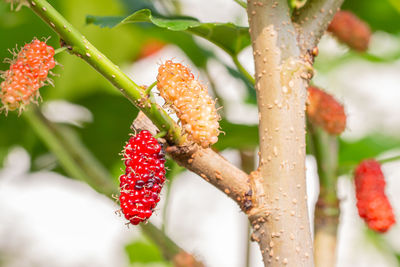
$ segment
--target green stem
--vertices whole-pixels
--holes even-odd
[[[335,266],[336,252],[336,242],[337,228],[339,220],[339,202],[336,191],[338,160],[338,146],[337,137],[330,135],[318,127],[314,127],[310,122],[308,125],[311,149],[316,159],[319,179],[320,183],[320,191],[317,203],[315,209],[314,253],[315,267],[331,267]]]
[[[49,147],[58,159],[66,172],[72,177],[89,183],[91,179],[82,169],[78,164],[76,160],[70,153],[66,144],[62,139],[57,128],[44,117],[36,107],[33,111],[27,111],[23,113],[24,117],[38,136],[45,144],[48,148]],[[90,184],[94,187],[93,183]]]
[[[145,113],[160,130],[166,130],[168,133],[167,140],[175,144],[181,144],[181,138],[180,129],[177,125],[168,115],[164,110],[145,96],[143,88],[135,83],[119,69],[119,67],[112,62],[104,55],[99,51],[79,32],[60,14],[45,0],[32,0],[28,2],[32,10],[56,32],[62,40],[63,46],[67,47],[70,53],[74,54],[83,59],[99,72],[103,76],[125,95],[133,104]]]
[[[146,223],[148,224],[141,224],[141,228],[142,230],[150,239],[154,241],[156,240],[156,243],[161,250],[164,258],[167,260],[173,260],[174,256],[181,252],[181,248],[175,244],[172,240],[156,227],[152,224],[150,223]]]
[[[208,71],[208,66],[203,69],[209,82],[209,87],[213,93],[216,98],[216,103],[218,107],[224,107],[224,101],[222,97],[219,93],[216,87],[216,85],[212,76],[211,75],[209,69]],[[222,108],[219,112],[219,113],[224,119],[225,115],[225,110],[223,109]]]
[[[68,49],[66,48],[68,47],[61,47],[55,50],[55,55],[56,55]]]
[[[153,82],[147,89],[146,87],[145,94],[146,96],[150,94],[151,91],[154,87],[155,86],[157,85],[157,81]]]
[[[184,168],[178,165],[175,161],[171,160],[171,164],[170,168],[167,173],[167,179],[168,183],[164,186],[167,186],[165,196],[165,200],[162,213],[163,217],[161,229],[164,233],[167,226],[167,222],[168,220],[167,216],[167,212],[170,200],[170,195],[173,182],[176,176],[184,170]]]
[[[172,186],[172,181],[170,181],[166,186],[165,201],[162,212],[162,219],[161,231],[165,233],[167,225],[168,218],[167,214],[168,212],[168,208],[170,200],[170,194]]]
[[[241,169],[247,173],[249,173],[253,171],[255,166],[255,151],[253,150],[240,150],[241,168]],[[247,222],[246,229],[247,242],[245,250],[245,267],[250,267],[251,251],[251,233],[252,229],[250,224],[251,223]]]
[[[246,78],[247,79],[252,83],[250,84],[255,84],[255,80],[253,76],[248,73],[248,72],[239,61],[237,56],[232,56],[232,59],[234,63],[238,69]]]
[[[320,182],[320,186],[323,187],[327,194],[326,197],[336,201],[336,182],[337,178],[338,158],[338,150],[337,137],[330,135],[318,127],[314,127],[310,122],[308,125],[309,132],[311,139],[312,150],[317,162],[318,172]]]
[[[395,156],[383,159],[378,160],[379,163],[382,164],[391,162],[400,160],[400,155],[396,155],[398,156]]]

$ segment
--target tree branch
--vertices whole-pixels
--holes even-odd
[[[165,148],[165,151],[180,165],[197,174],[205,180],[215,186],[239,204],[243,211],[246,211],[252,206],[247,195],[250,190],[249,177],[246,173],[236,167],[210,148],[205,149],[197,145],[193,144],[188,146],[169,146]],[[149,131],[155,136],[157,129],[152,123],[144,114],[140,112],[131,127],[136,130],[141,130],[145,129]]]
[[[160,130],[167,131],[167,137],[168,141],[175,144],[179,144],[183,141],[181,138],[180,129],[177,125],[168,115],[164,110],[151,100],[148,96],[144,94],[144,89],[136,84],[127,76],[115,64],[99,51],[80,33],[59,13],[45,0],[31,0],[27,2],[32,10],[60,36],[61,40],[61,45],[67,47],[69,52],[83,59],[125,95],[132,103],[146,114]]]
[[[316,47],[320,39],[324,33],[328,26],[334,15],[340,8],[344,0],[308,0],[305,6],[298,10],[294,12],[293,22],[297,24],[297,28],[300,48],[301,48],[302,54],[304,54],[308,51],[312,51],[313,48]]]
[[[250,0],[248,4],[248,14],[256,74],[256,89],[259,113],[260,165],[252,180],[254,190],[253,195],[255,207],[248,213],[254,232],[251,238],[259,243],[263,258],[266,266],[313,266],[312,245],[308,215],[306,196],[305,165],[305,111],[306,89],[311,66],[300,59],[300,50],[297,45],[297,38],[295,29],[291,21],[287,0]]]
[[[117,186],[113,182],[109,174],[91,153],[80,146],[77,138],[68,137],[65,131],[63,131],[55,124],[47,120],[37,107],[34,110],[25,112],[24,116],[30,125],[31,125],[38,136],[43,142],[56,156],[64,170],[73,178],[83,180],[99,193],[103,194],[114,201],[113,194],[118,192]],[[150,223],[139,225],[146,236],[148,236],[161,250],[165,259],[173,261],[177,267],[182,267],[179,263],[184,254],[186,261],[193,263],[188,267],[200,267],[204,266],[191,255],[177,245],[162,231]]]

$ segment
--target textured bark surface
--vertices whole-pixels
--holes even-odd
[[[344,0],[308,0],[305,6],[300,9],[295,11],[293,19],[297,26],[298,36],[300,48],[303,54],[308,52],[312,52],[313,48],[317,46],[320,39],[324,33],[335,14],[340,8]]]
[[[291,21],[287,1],[264,1],[248,1],[248,13],[256,73],[256,85],[259,113],[260,163],[258,170],[252,174],[253,196],[256,202],[249,215],[254,231],[252,238],[259,243],[264,261],[266,266],[313,266],[313,251],[307,207],[305,172],[305,112],[306,88],[311,66],[301,59],[297,41],[296,31]]]

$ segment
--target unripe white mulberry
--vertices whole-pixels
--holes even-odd
[[[208,94],[207,88],[197,80],[188,68],[179,63],[175,63],[168,59],[165,63],[160,66],[157,78],[157,86],[160,94],[176,113],[182,124],[182,127],[188,135],[188,139],[206,148],[218,141],[219,127],[218,122],[220,118],[215,107],[215,102]]]

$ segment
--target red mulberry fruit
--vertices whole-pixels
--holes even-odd
[[[168,60],[158,68],[157,85],[160,94],[169,105],[174,109],[182,124],[183,128],[188,135],[188,139],[200,145],[205,148],[217,142],[219,133],[219,116],[215,107],[215,101],[208,95],[207,88],[197,80],[188,68],[179,63],[175,63],[170,60]]]
[[[158,142],[148,131],[144,130],[135,136],[131,137],[124,149],[124,160],[126,168],[125,174],[120,176],[120,185],[121,193],[119,198],[122,211],[126,219],[135,225],[141,222],[147,221],[152,214],[154,209],[159,201],[159,195],[165,180],[165,168],[164,166],[165,160],[161,145]]]
[[[345,130],[346,126],[346,115],[344,111],[344,107],[330,95],[316,87],[310,86],[308,89],[308,96],[307,115],[310,121],[315,124],[322,127],[324,130],[333,135],[339,135]]]
[[[147,41],[146,41],[139,52],[138,57],[138,59],[141,59],[149,57],[154,55],[164,48],[166,44],[162,41],[157,39],[151,39]]]
[[[1,77],[5,80],[0,85],[1,89],[0,96],[3,107],[6,111],[18,109],[22,111],[26,105],[35,100],[39,97],[39,88],[45,85],[49,71],[55,67],[54,52],[55,54],[53,47],[49,46],[44,42],[35,39],[30,43],[25,45],[17,55],[11,64],[10,69],[3,73]]]
[[[346,44],[351,48],[358,51],[363,52],[367,50],[368,48],[371,32],[368,25],[351,12],[347,11],[338,11],[335,15],[328,28],[328,31],[334,35],[342,42]]]
[[[366,222],[369,228],[379,232],[385,232],[395,223],[395,219],[391,205],[384,191],[385,183],[384,177],[379,163],[372,159],[362,161],[355,170],[355,182],[358,213]]]

